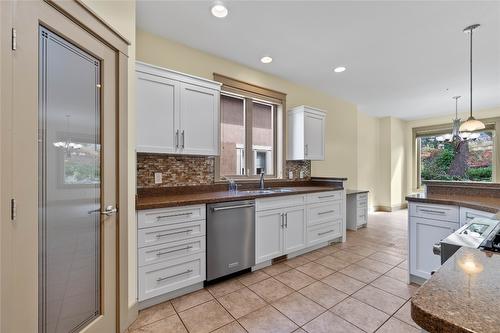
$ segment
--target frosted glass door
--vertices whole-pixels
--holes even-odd
[[[39,312],[40,332],[48,333],[63,332],[77,332],[100,315],[100,235],[101,187],[100,80],[100,61],[45,28],[40,28],[39,37],[39,234]]]

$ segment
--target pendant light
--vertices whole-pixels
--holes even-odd
[[[466,33],[470,33],[470,116],[459,128],[460,132],[471,132],[483,129],[486,127],[481,121],[475,119],[472,115],[472,52],[473,30],[477,29],[481,25],[475,24],[465,28],[463,31]]]

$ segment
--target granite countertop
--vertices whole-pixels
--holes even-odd
[[[470,332],[492,333],[500,330],[500,254],[468,248],[460,248],[431,278],[418,289],[411,301],[411,314],[414,321],[424,329],[430,332],[455,333]]]
[[[410,201],[436,204],[455,205],[495,213],[500,212],[500,198],[494,197],[473,195],[455,194],[436,194],[415,193],[406,196],[406,200]]]
[[[370,192],[367,190],[351,189],[346,189],[346,195],[359,194],[366,193]]]
[[[199,192],[197,193],[171,193],[161,194],[159,193],[138,195],[136,199],[136,209],[139,210],[149,209],[170,207],[197,204],[212,203],[251,199],[290,195],[311,193],[318,192],[338,190],[343,190],[343,187],[319,185],[317,186],[301,186],[297,187],[289,186],[285,188],[294,190],[290,192],[261,194],[253,193],[247,193],[243,190],[234,193],[227,191]]]

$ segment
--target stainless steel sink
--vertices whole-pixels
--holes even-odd
[[[265,190],[249,190],[239,191],[240,193],[251,194],[270,194],[274,193],[274,191],[267,189],[263,189]]]
[[[261,190],[262,189],[238,191],[241,193],[250,194],[263,194],[282,193],[286,193],[293,192],[296,190],[289,188],[268,188]]]

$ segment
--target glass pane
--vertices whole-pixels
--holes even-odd
[[[482,132],[476,132],[471,135],[472,139],[458,143],[453,143],[446,141],[445,135],[426,136],[418,139],[417,144],[420,144],[420,150],[421,180],[474,181],[479,181],[492,182],[492,172],[494,145],[494,139],[493,131],[484,131]]]
[[[44,28],[40,28],[39,59],[39,121],[39,230],[40,238],[39,249],[40,261],[39,270],[40,282],[39,293],[40,332],[48,333],[63,332],[76,332],[99,315],[100,283],[100,105],[99,97],[100,65],[98,60]]]
[[[246,166],[245,163],[245,103],[243,99],[225,95],[221,95],[221,145],[220,168],[220,176],[227,176],[244,175]]]
[[[253,102],[252,118],[252,142],[253,146],[252,146],[254,162],[254,167],[253,174],[256,175],[265,172],[266,175],[270,175],[274,174],[274,118],[273,106],[256,102]]]

